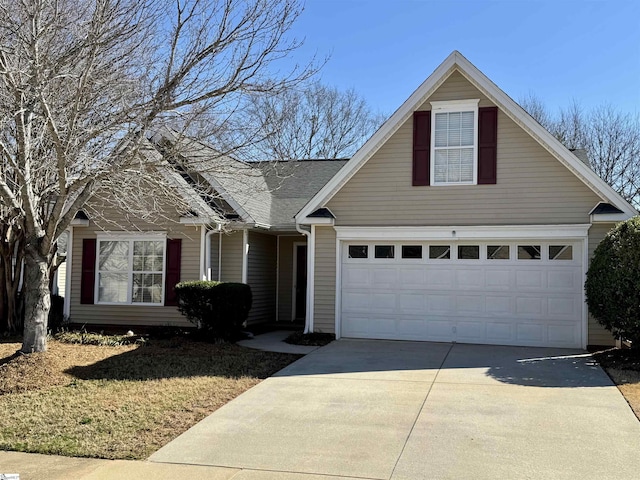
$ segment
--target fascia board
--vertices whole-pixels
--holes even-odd
[[[301,225],[335,225],[335,218],[323,218],[305,217],[298,220],[297,219],[297,223]]]

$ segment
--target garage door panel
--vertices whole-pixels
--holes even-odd
[[[450,294],[444,293],[442,294],[426,294],[426,313],[431,314],[446,314],[454,311],[455,305],[455,294]]]
[[[341,334],[347,337],[370,338],[542,346],[580,347],[582,336],[583,294],[582,290],[583,270],[579,260],[581,247],[579,243],[573,243],[573,260],[553,260],[547,255],[548,247],[557,243],[537,241],[533,243],[542,245],[542,259],[522,260],[513,257],[517,243],[511,242],[512,258],[492,260],[486,258],[486,245],[505,245],[503,240],[481,245],[481,258],[477,260],[437,259],[424,258],[343,259],[341,274],[342,283],[341,302]],[[395,242],[395,253],[400,256],[402,243]],[[426,241],[422,252],[429,251]]]
[[[442,267],[435,268],[427,266],[426,269],[426,284],[428,288],[454,288],[455,284],[454,285],[455,272],[449,269],[446,269]]]
[[[532,323],[520,323],[516,325],[516,341],[523,344],[531,343],[538,344],[544,344],[545,336],[544,334],[545,330],[545,326],[540,324]]]
[[[544,313],[544,307],[545,299],[540,297],[524,296],[516,298],[516,307],[515,316],[528,316],[535,315],[542,316]]]
[[[480,322],[458,321],[456,325],[456,339],[460,342],[484,343],[486,337],[486,326],[484,322]]]
[[[425,309],[425,297],[424,293],[420,292],[414,293],[399,293],[399,309],[401,313],[406,314],[420,314],[424,313]],[[419,320],[422,322],[424,320]]]
[[[422,288],[426,286],[426,273],[424,268],[401,268],[399,273],[400,283],[401,287],[412,288],[416,288],[414,287]]]
[[[550,288],[557,289],[564,291],[575,291],[577,285],[582,283],[581,274],[580,270],[576,268],[568,270],[550,270],[547,272],[548,276],[548,284]]]
[[[482,295],[458,295],[456,298],[457,312],[465,314],[478,314],[485,315],[485,297]]]
[[[523,269],[515,271],[516,279],[516,283],[515,285],[516,289],[543,289],[546,285],[544,272],[540,269]]]
[[[369,333],[374,334],[371,330],[370,320],[368,316],[361,316],[354,314],[345,314],[343,316],[343,335],[354,337],[363,337]]]
[[[558,317],[564,317],[574,318],[579,312],[579,299],[573,298],[560,297],[556,298],[547,298],[548,306],[548,312],[549,316]]]
[[[369,301],[371,294],[368,292],[355,292],[350,291],[343,293],[343,307],[344,311],[358,312],[356,311],[368,312],[370,309]]]
[[[349,265],[348,268],[344,268],[343,272],[345,284],[355,288],[360,287],[368,287],[370,284],[370,278],[371,270],[363,266],[357,267],[359,266]]]
[[[515,326],[513,323],[501,322],[487,322],[486,327],[486,337],[487,343],[497,343],[495,344],[509,343],[514,337],[514,332]]]
[[[371,302],[369,308],[382,312],[395,313],[397,309],[396,306],[396,293],[381,293],[379,292],[371,296]]]
[[[427,339],[427,327],[422,316],[417,317],[403,316],[397,320],[397,331],[399,338],[406,339]]]
[[[505,269],[496,270],[492,269],[487,269],[485,273],[485,286],[493,290],[507,290],[511,288],[512,282],[512,271]]]
[[[507,296],[487,295],[485,304],[487,314],[492,315],[512,315],[513,311],[513,302],[511,296]]]
[[[377,266],[372,269],[371,280],[371,285],[375,288],[387,287],[391,287],[395,288],[398,283],[398,269],[393,267],[379,267]]]
[[[456,270],[456,287],[460,289],[483,289],[485,286],[485,275],[483,271],[479,269],[470,269],[463,267]]]
[[[576,343],[579,340],[576,338],[576,334],[574,326],[570,323],[560,325],[549,325],[547,330],[548,332],[548,341],[551,346],[562,346],[568,344]]]
[[[451,319],[447,318],[429,317],[425,323],[426,325],[426,332],[427,336],[425,340],[450,342],[454,340],[453,331],[454,322]]]

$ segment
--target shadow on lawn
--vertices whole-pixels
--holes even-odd
[[[213,345],[205,344],[192,348],[147,346],[115,355],[87,366],[78,366],[67,369],[66,373],[83,380],[145,380],[215,376],[230,378],[250,377],[263,379],[270,376],[299,357],[294,355],[280,354],[247,349],[233,345]]]

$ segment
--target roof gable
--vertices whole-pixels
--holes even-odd
[[[296,220],[300,223],[313,212],[319,208],[325,207],[327,203],[355,174],[423,104],[446,80],[452,73],[457,71],[503,112],[524,130],[602,199],[619,207],[630,217],[636,214],[635,209],[595,173],[564,146],[463,56],[455,50],[447,58],[360,149],[337,175],[332,178],[305,206],[296,216]]]

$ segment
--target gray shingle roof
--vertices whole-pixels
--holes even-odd
[[[255,166],[262,171],[271,196],[271,201],[269,215],[269,224],[277,228],[295,227],[294,217],[311,198],[346,164],[347,160],[341,159],[339,160],[302,160],[272,163],[268,162],[261,162]]]
[[[235,210],[244,222],[274,229],[295,229],[294,215],[348,162],[344,159],[334,160],[301,160],[274,162],[243,162],[226,155],[222,155],[209,145],[168,131],[154,137],[152,141],[158,145],[167,140],[176,147],[174,153],[178,153],[185,161],[185,168],[191,176],[196,176],[206,181],[225,204]]]

